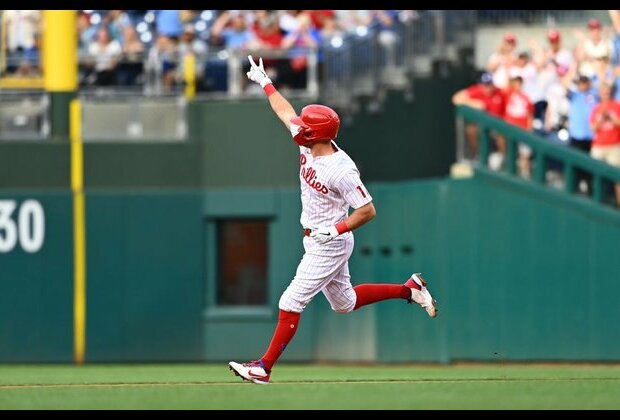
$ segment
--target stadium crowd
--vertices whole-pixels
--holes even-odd
[[[192,51],[196,56],[198,90],[226,90],[224,64],[214,53],[226,49],[265,50],[287,50],[286,57],[265,60],[265,66],[273,80],[293,88],[304,87],[306,82],[307,55],[304,48],[317,48],[347,34],[377,25],[382,31],[389,32],[395,21],[410,11],[384,10],[79,10],[77,23],[80,60],[80,86],[136,86],[144,82],[147,68],[154,68],[162,79],[164,87],[169,89],[183,84],[183,56]],[[7,72],[27,75],[38,69],[39,63],[41,12],[35,10],[3,11],[2,20],[8,43]]]
[[[563,46],[565,34],[555,28],[547,32],[546,46],[533,39],[528,40],[528,48],[518,48],[521,42],[513,33],[505,33],[496,51],[488,59],[485,71],[477,83],[455,93],[453,104],[464,104],[479,108],[525,130],[534,132],[560,144],[566,144],[620,168],[620,10],[609,10],[612,32],[596,19],[590,19],[585,26],[586,31],[575,31],[572,35],[576,37],[575,47],[570,50]],[[506,144],[502,136],[495,136],[495,149],[489,160],[490,167],[497,170],[503,166]],[[523,144],[519,149],[518,165],[521,175],[531,177],[531,150]],[[466,137],[469,147],[476,157],[478,149],[478,128],[470,123],[466,128]],[[589,177],[581,171],[578,175],[580,192],[586,193],[591,189]],[[616,195],[620,201],[620,186],[616,186]]]

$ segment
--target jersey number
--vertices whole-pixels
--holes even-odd
[[[363,198],[366,198],[366,194],[365,193],[361,187],[362,186],[357,186],[356,188],[358,189],[361,194]]]

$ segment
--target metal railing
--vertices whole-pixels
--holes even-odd
[[[426,10],[422,11],[402,11],[401,17],[389,28],[384,28],[377,24],[357,30],[342,37],[335,37],[321,47],[323,58],[323,75],[321,86],[321,97],[324,102],[345,111],[350,110],[356,106],[356,97],[370,97],[381,100],[386,89],[400,89],[409,95],[413,95],[412,83],[418,67],[417,61],[422,59],[430,63],[434,60],[448,58],[447,46],[451,44],[461,47],[474,47],[474,31],[476,23],[475,11],[467,10]]]
[[[245,73],[249,67],[247,56],[251,54],[257,57],[262,57],[265,62],[276,63],[277,74],[272,77],[283,85],[287,87],[286,75],[291,73],[282,70],[293,56],[305,58],[304,80],[303,86],[295,86],[291,89],[298,95],[313,97],[318,96],[318,51],[314,49],[301,49],[297,48],[293,50],[273,49],[240,50],[236,49],[210,49],[206,54],[194,54],[194,70],[199,98],[215,97],[230,98],[241,98],[257,93],[247,81]],[[80,85],[81,90],[110,96],[131,94],[141,94],[145,96],[166,96],[182,94],[185,82],[184,77],[185,54],[160,54],[156,52],[140,54],[130,60],[120,56],[104,71],[97,70],[97,60],[102,58],[83,53],[79,55]]]
[[[494,137],[499,134],[506,140],[506,149],[503,172],[513,177],[518,177],[517,162],[518,149],[520,145],[525,145],[532,149],[533,155],[533,174],[531,181],[541,185],[546,185],[546,173],[550,166],[560,164],[564,175],[563,191],[570,196],[577,192],[576,172],[580,171],[589,174],[592,179],[592,194],[588,197],[593,201],[602,205],[605,201],[605,185],[620,183],[620,169],[594,159],[583,153],[569,148],[557,145],[508,123],[485,112],[464,105],[456,106],[457,130],[457,161],[462,162],[467,160],[464,153],[465,147],[465,140],[461,130],[467,122],[478,125],[479,135],[479,157],[476,162],[477,166],[487,170],[489,166],[489,157]]]

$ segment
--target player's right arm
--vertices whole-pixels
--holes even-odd
[[[291,119],[297,115],[293,107],[275,88],[272,82],[264,70],[263,65],[262,58],[259,59],[259,66],[254,62],[252,57],[250,54],[248,57],[251,67],[246,76],[251,80],[259,84],[265,91],[268,96],[269,102],[273,110],[286,127],[290,131]]]

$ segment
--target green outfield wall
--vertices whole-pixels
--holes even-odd
[[[481,171],[469,180],[446,179],[368,184],[378,212],[376,219],[356,232],[356,247],[350,262],[353,283],[403,281],[415,270],[425,274],[441,309],[433,321],[420,308],[397,301],[379,303],[347,315],[332,313],[324,297],[319,295],[303,315],[298,335],[286,350],[286,360],[407,361],[502,360],[620,360],[620,330],[614,326],[620,314],[616,299],[620,291],[620,266],[616,257],[620,244],[620,218],[601,213],[600,208],[550,194],[541,186]],[[293,275],[302,252],[299,222],[300,203],[297,188],[232,188],[86,191],[87,247],[87,361],[117,361],[202,360],[221,361],[259,357],[270,338],[277,315],[277,300]],[[0,362],[72,361],[72,247],[71,196],[67,191],[0,190]],[[216,274],[215,222],[222,218],[268,218],[268,304],[263,306],[215,306]]]

